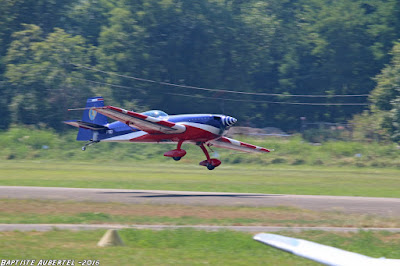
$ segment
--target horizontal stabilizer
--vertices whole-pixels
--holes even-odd
[[[92,123],[88,122],[86,122],[79,120],[71,120],[69,121],[64,121],[64,123],[72,126],[85,129],[96,130],[109,130],[109,128],[105,126]]]

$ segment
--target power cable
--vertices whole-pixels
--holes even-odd
[[[368,97],[370,94],[357,94],[353,95],[349,94],[343,95],[335,94],[337,95],[311,95],[291,94],[287,94],[265,93],[259,93],[239,91],[226,90],[216,89],[212,89],[200,87],[185,85],[171,83],[158,81],[131,76],[119,74],[114,72],[104,71],[99,69],[78,64],[70,63],[72,65],[76,67],[82,68],[106,74],[135,80],[150,83],[168,86],[191,89],[197,90],[208,91],[223,93],[227,93],[247,95],[269,96],[292,97],[298,97],[321,98],[345,97]],[[368,105],[367,103],[363,105]]]
[[[198,95],[192,95],[173,93],[165,93],[167,94],[177,96],[189,97],[193,98],[210,99],[223,100],[239,102],[251,102],[260,103],[279,104],[298,105],[302,105],[323,106],[363,106],[370,105],[367,103],[315,103],[295,102],[291,102],[271,101],[254,100],[234,99],[227,98],[213,97],[206,97]]]
[[[166,94],[176,96],[205,99],[218,100],[223,100],[239,102],[250,102],[261,103],[278,104],[299,105],[303,105],[326,106],[363,106],[368,105],[370,104],[362,103],[315,103],[293,102],[272,101],[256,100],[252,100],[236,99],[217,97],[206,97],[198,95],[189,95],[185,94],[173,93],[161,92],[162,94]],[[133,89],[143,92],[143,90],[131,87],[112,84],[110,83],[100,82],[86,79],[71,77],[74,79],[81,80],[96,84],[111,86],[120,88]]]
[[[127,89],[131,89],[139,91],[143,93],[144,93],[144,90],[136,88],[126,86],[118,85],[110,83],[102,82],[95,81],[82,78],[71,77],[72,79],[81,80],[96,84],[105,85],[112,87],[123,88]]]

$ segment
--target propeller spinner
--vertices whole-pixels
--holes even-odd
[[[222,121],[223,125],[226,125],[224,126],[229,127],[233,125],[237,122],[237,119],[233,117],[229,116],[224,116],[223,118],[222,116]]]

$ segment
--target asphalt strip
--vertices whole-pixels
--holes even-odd
[[[289,227],[267,226],[222,226],[200,225],[195,226],[175,225],[133,225],[111,224],[0,224],[0,231],[19,231],[23,232],[38,231],[67,230],[75,231],[84,230],[116,229],[125,229],[148,230],[173,230],[186,228],[191,229],[209,231],[216,231],[225,230],[256,233],[261,232],[280,232],[284,231],[297,232],[314,230],[316,231],[339,232],[348,232],[371,231],[384,231],[396,233],[396,232],[400,232],[400,228],[362,228],[340,227]]]
[[[30,199],[50,200],[88,202],[117,202],[127,204],[189,205],[198,206],[232,206],[265,207],[288,206],[317,211],[337,211],[345,213],[354,213],[368,215],[376,215],[390,217],[400,217],[400,198],[357,197],[341,196],[294,195],[272,194],[242,193],[212,192],[184,191],[137,190],[121,189],[68,188],[56,187],[28,187],[0,186],[0,199]]]

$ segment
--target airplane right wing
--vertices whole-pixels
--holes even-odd
[[[327,265],[346,266],[362,265],[365,266],[400,266],[400,259],[373,258],[360,254],[328,246],[305,240],[273,234],[261,233],[254,236],[253,239],[260,242],[273,247],[293,254],[308,259]]]
[[[270,150],[262,147],[257,146],[226,137],[220,137],[220,138],[212,140],[206,143],[209,145],[221,148],[231,149],[233,150],[245,152],[250,152],[255,153],[253,152],[265,153],[270,152]]]

